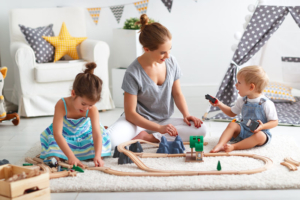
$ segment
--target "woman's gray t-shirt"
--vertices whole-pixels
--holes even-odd
[[[172,88],[174,81],[180,78],[181,74],[180,68],[176,60],[172,55],[169,58],[165,60],[167,72],[165,81],[162,85],[158,85],[154,83],[152,79],[149,77],[140,64],[136,58],[131,65],[130,64],[126,71],[123,81],[122,88],[124,91],[133,95],[137,95],[137,106],[136,110],[140,115],[149,120],[154,120],[161,121],[170,118],[174,111],[174,100],[172,94]]]

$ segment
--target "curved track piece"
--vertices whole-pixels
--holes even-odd
[[[162,154],[164,155],[151,153],[150,154],[146,153],[134,153],[126,149],[125,150],[125,146],[129,145],[138,141],[141,143],[147,143],[153,145],[158,145],[142,140],[133,140],[120,144],[117,151],[122,152],[128,156],[138,167],[147,172],[124,172],[111,169],[107,167],[91,167],[87,170],[98,170],[110,174],[121,176],[184,176],[201,175],[205,175],[238,174],[250,174],[259,173],[268,169],[273,165],[273,161],[269,158],[253,154],[239,153],[207,153],[203,155],[207,157],[218,156],[242,156],[257,159],[264,161],[265,165],[259,168],[250,170],[234,171],[187,171],[165,170],[159,170],[150,168],[145,165],[137,156],[146,157],[171,157],[170,154]],[[184,157],[186,154],[172,154],[172,157]]]
[[[287,167],[290,171],[296,171],[297,169],[298,168],[294,165],[290,163],[286,162],[281,162],[280,164]]]
[[[40,164],[38,162],[29,157],[26,157],[25,160],[27,162],[35,165]]]
[[[296,161],[290,157],[286,157],[284,160],[284,161],[297,166],[300,166],[300,162]]]

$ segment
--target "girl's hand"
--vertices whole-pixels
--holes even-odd
[[[184,116],[184,121],[187,125],[191,126],[190,120],[191,121],[193,121],[196,128],[202,127],[201,126],[201,124],[203,124],[202,120],[199,119],[199,118],[192,116],[186,116],[185,118]]]
[[[259,120],[256,121],[259,122],[259,125],[256,130],[250,132],[256,133],[264,129],[263,126],[264,124]]]
[[[221,102],[216,98],[214,97],[216,100],[214,104],[210,101],[209,102],[213,107],[217,107],[220,106]]]
[[[95,156],[93,160],[95,165],[95,167],[103,167],[104,166],[104,162],[101,158],[100,156]]]
[[[72,165],[73,167],[73,165],[81,167],[85,167],[84,166],[79,159],[74,156],[74,157],[68,159],[68,164]]]
[[[160,127],[160,131],[159,132],[163,134],[167,133],[171,136],[177,136],[178,134],[177,130],[172,124],[168,124]]]

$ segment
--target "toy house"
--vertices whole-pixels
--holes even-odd
[[[190,136],[190,145],[191,151],[189,157],[187,154],[186,158],[186,162],[193,161],[199,162],[203,162],[204,161],[203,159],[204,155],[203,151],[204,141],[203,136]],[[195,157],[193,151],[195,147]]]

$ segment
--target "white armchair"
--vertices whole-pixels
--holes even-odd
[[[75,76],[83,70],[87,62],[95,62],[98,66],[93,72],[103,80],[103,85],[101,99],[96,105],[99,110],[111,109],[115,107],[109,90],[108,67],[109,47],[105,42],[88,39],[84,41],[79,45],[78,50],[79,57],[84,60],[80,62],[60,63],[37,63],[34,52],[27,42],[18,25],[20,24],[33,28],[53,24],[53,30],[56,37],[59,33],[62,23],[65,22],[68,30],[73,37],[86,37],[86,31],[85,16],[87,11],[83,8],[68,7],[66,8],[25,9],[13,9],[10,14],[10,27],[11,53],[14,64],[15,84],[12,97],[12,101],[19,105],[19,115],[27,117],[53,115],[55,103],[62,97],[69,96]]]

